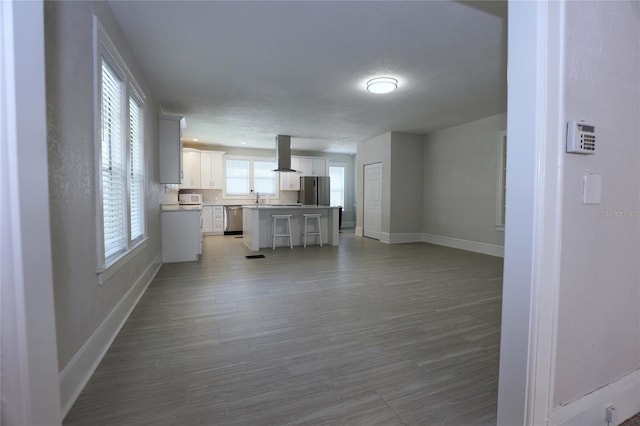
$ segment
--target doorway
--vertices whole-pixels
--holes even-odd
[[[382,169],[382,163],[373,163],[375,164],[364,165],[364,195],[363,236],[380,240],[381,228],[381,191]]]

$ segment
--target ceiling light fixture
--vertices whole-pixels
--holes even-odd
[[[383,94],[391,92],[397,89],[398,84],[398,80],[394,78],[390,77],[377,77],[367,81],[366,85],[369,92],[377,94]]]

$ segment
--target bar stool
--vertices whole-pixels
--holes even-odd
[[[304,218],[304,246],[306,249],[307,236],[319,236],[319,244],[322,248],[322,241],[321,224],[320,220],[321,214],[303,214]],[[307,226],[309,220],[313,221],[311,222],[312,226],[315,219],[317,222],[317,232],[308,231]]]
[[[291,249],[293,248],[291,234],[291,226],[290,219],[292,215],[272,215],[273,221],[273,234],[272,238],[273,240],[272,249],[275,250],[276,244],[276,237],[288,237]],[[286,227],[286,233],[277,233],[277,224],[279,219],[285,221]]]

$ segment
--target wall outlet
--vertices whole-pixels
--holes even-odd
[[[605,408],[605,420],[608,425],[612,424],[614,420],[615,412],[615,407],[612,405],[610,405]]]

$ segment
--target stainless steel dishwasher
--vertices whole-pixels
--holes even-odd
[[[243,230],[243,209],[241,205],[225,205],[224,208],[224,235],[242,234]]]

